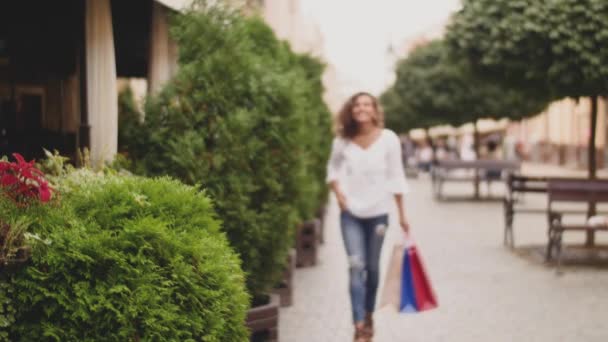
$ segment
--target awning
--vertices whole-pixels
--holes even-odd
[[[427,135],[426,136],[426,131],[423,129],[414,129],[409,131],[409,135],[410,139],[418,141],[426,139]]]
[[[157,2],[171,9],[178,11],[180,11],[186,8],[191,4],[193,0],[154,0]]]
[[[456,134],[457,132],[455,128],[451,126],[447,125],[444,125],[440,126],[436,126],[429,129],[429,135],[434,138],[445,136],[452,136]]]
[[[487,134],[489,133],[506,131],[509,123],[508,119],[495,120],[487,119],[482,119],[478,121],[478,130],[480,134]],[[463,134],[474,134],[474,128],[473,123],[468,123],[458,128],[458,132],[462,135]]]

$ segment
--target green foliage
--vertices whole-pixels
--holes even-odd
[[[569,97],[577,98],[587,96],[592,97],[591,130],[589,137],[589,176],[595,178],[595,128],[597,120],[597,97],[605,95],[608,90],[608,2],[603,0],[466,0],[462,10],[456,14],[448,30],[447,39],[454,52],[469,59],[477,73],[485,73],[504,83],[514,84],[523,89],[530,90],[556,98]]]
[[[118,94],[118,151],[122,153],[128,153],[129,149],[129,144],[137,138],[137,131],[142,120],[142,116],[137,106],[132,89],[130,87],[126,87]]]
[[[137,131],[138,135],[129,143],[134,172],[150,175],[170,175],[190,184],[202,184],[212,198],[231,244],[241,256],[249,290],[255,296],[259,296],[275,284],[280,275],[293,239],[293,231],[298,221],[311,217],[326,193],[323,186],[324,168],[331,137],[329,113],[321,98],[322,87],[320,82],[323,66],[313,58],[294,54],[286,43],[279,41],[268,26],[259,18],[244,18],[238,13],[196,2],[192,10],[174,19],[172,32],[180,47],[180,69],[174,79],[161,91],[147,101],[145,120]]]
[[[604,0],[557,0],[547,2],[548,36],[550,40],[552,62],[548,72],[548,79],[557,96],[568,96],[573,97],[584,96],[605,95],[608,91],[608,47],[606,43],[608,39],[608,2]]]
[[[493,76],[501,82],[514,83],[525,89],[541,89],[555,97],[572,97],[604,95],[608,90],[608,2],[601,0],[521,0],[517,1],[503,0],[466,0],[462,10],[456,14],[448,30],[447,39],[454,51],[469,58],[477,70]]]
[[[514,88],[477,76],[471,68],[467,60],[451,55],[444,41],[437,40],[418,48],[398,64],[396,81],[393,87],[381,97],[387,112],[388,122],[405,127],[415,128],[420,127],[424,128],[441,124],[458,125],[484,118],[508,118],[516,120],[541,112],[548,103],[547,97],[533,96]]]
[[[37,163],[37,168],[44,173],[47,178],[59,177],[63,177],[69,172],[73,171],[73,167],[69,164],[68,165],[69,158],[64,156],[60,155],[59,151],[55,150],[51,152],[45,149],[44,148],[45,158]]]
[[[0,307],[0,341],[10,341],[8,332],[8,328],[15,322],[14,314],[15,316],[15,308],[11,299],[14,297],[14,289],[7,280],[8,276],[3,272],[0,276],[0,300],[2,300]]]
[[[322,76],[325,66],[315,58],[304,54],[293,56],[294,60],[289,67],[293,70],[299,70],[301,74],[294,85],[297,113],[294,115],[305,118],[304,123],[299,129],[300,133],[299,143],[305,165],[301,170],[305,178],[300,181],[299,186],[302,192],[301,203],[298,207],[301,219],[310,219],[318,208],[327,201],[328,191],[325,181],[327,160],[332,140],[332,116],[322,97],[323,91]]]
[[[0,264],[4,265],[9,263],[11,259],[15,258],[16,255],[19,248],[25,246],[25,235],[29,226],[29,222],[26,218],[22,218],[15,220],[11,220],[10,218],[7,220],[0,221]]]
[[[446,40],[455,52],[470,59],[475,69],[486,75],[492,76],[499,80],[531,90],[540,87],[546,89],[545,77],[546,71],[550,64],[546,54],[549,49],[548,41],[542,36],[546,21],[545,13],[540,9],[545,0],[527,0],[519,1],[497,0],[464,0],[463,9],[454,16],[446,34]]]
[[[11,297],[10,308],[4,307],[4,312],[13,312],[15,321],[4,326],[11,341],[148,341],[169,340],[192,341],[244,341],[248,339],[244,323],[248,300],[238,258],[230,249],[214,213],[210,199],[197,189],[167,178],[153,179],[99,174],[79,169],[61,180],[62,200],[46,207],[41,206],[18,210],[4,199],[0,199],[0,207],[3,216],[33,218],[30,231],[41,243],[33,243],[33,257],[29,265],[2,283],[0,294]]]
[[[389,87],[391,88],[386,89],[379,99],[383,107],[385,115],[385,126],[399,133],[406,133],[413,128],[425,126],[420,118],[417,120],[414,112],[407,104],[402,101],[400,94],[396,91],[394,86]]]

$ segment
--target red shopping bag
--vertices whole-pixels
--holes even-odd
[[[438,305],[436,297],[428,277],[417,249],[416,244],[409,247],[407,252],[410,265],[411,274],[413,279],[416,307],[417,311],[424,311],[436,308]]]

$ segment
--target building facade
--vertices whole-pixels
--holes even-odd
[[[511,124],[508,130],[508,135],[512,136],[525,146],[530,160],[540,162],[549,162],[562,165],[581,168],[586,167],[588,158],[588,142],[591,131],[591,102],[589,98],[582,98],[577,101],[573,99],[563,99],[552,103],[546,111],[534,117]],[[600,99],[598,106],[598,112],[596,140],[598,166],[604,167],[606,160],[606,148],[608,136],[608,107],[605,99]]]
[[[42,156],[42,147],[54,149],[74,158],[78,149],[88,147],[93,161],[111,160],[117,151],[118,113],[116,97],[119,77],[147,78],[150,90],[155,90],[175,72],[177,64],[177,48],[169,38],[167,18],[169,12],[186,5],[187,1],[169,0],[56,0],[36,2],[36,12],[31,9],[31,2],[5,1],[0,4],[0,153],[5,156],[17,151],[29,158]]]
[[[318,25],[308,17],[303,14],[300,5],[300,0],[263,0],[261,12],[265,20],[280,39],[288,41],[296,52],[305,53],[309,53],[317,57],[323,57],[324,48],[323,47],[324,42],[322,34]]]

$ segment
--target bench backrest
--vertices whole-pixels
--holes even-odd
[[[509,192],[521,192],[544,193],[548,193],[548,183],[551,181],[585,181],[589,179],[583,178],[552,177],[540,176],[526,176],[509,173],[507,180],[507,185]]]
[[[548,180],[548,193],[549,205],[553,202],[569,202],[608,203],[608,180],[558,179]]]
[[[522,176],[511,173],[509,173],[507,180],[507,185],[509,192],[527,192],[546,193],[548,184],[548,177],[534,177]]]
[[[447,170],[454,169],[469,169],[492,170],[516,171],[520,169],[520,163],[516,161],[494,160],[476,160],[472,161],[452,160],[442,160],[437,163],[436,167]]]

